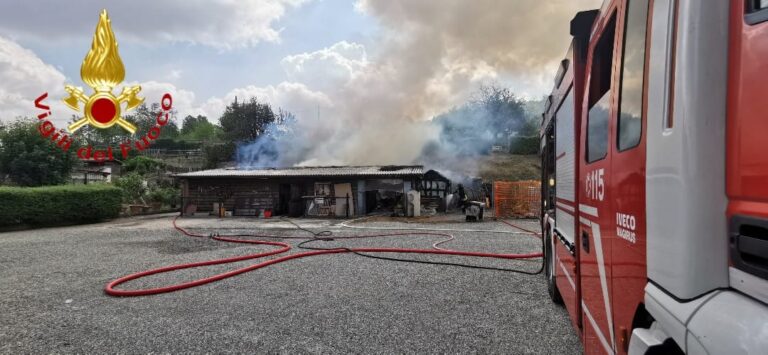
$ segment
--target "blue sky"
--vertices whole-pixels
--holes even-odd
[[[347,0],[321,0],[307,3],[299,7],[289,9],[283,17],[273,23],[273,27],[280,30],[280,42],[262,42],[251,47],[223,50],[202,44],[166,41],[153,42],[149,39],[141,42],[120,37],[119,28],[129,26],[117,13],[110,14],[120,46],[121,55],[127,70],[126,80],[137,81],[167,81],[190,90],[203,97],[223,95],[233,88],[249,85],[263,86],[287,80],[279,62],[286,56],[298,53],[309,52],[330,46],[343,40],[362,44],[368,47],[374,41],[378,28],[375,19],[354,9],[354,2]],[[55,66],[71,81],[79,81],[81,63],[90,46],[93,29],[80,36],[62,41],[52,41],[40,38],[26,38],[16,41],[21,45],[32,50],[45,62]],[[95,28],[99,8],[92,7],[91,26]],[[174,78],[174,72],[179,74],[179,78]]]

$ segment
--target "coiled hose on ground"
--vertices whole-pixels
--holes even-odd
[[[367,253],[416,253],[504,259],[527,259],[543,257],[541,252],[521,254],[507,254],[461,251],[441,248],[438,246],[455,238],[451,234],[427,231],[382,233],[350,236],[333,236],[331,231],[314,232],[300,226],[292,221],[287,220],[299,229],[311,233],[313,237],[284,236],[253,234],[211,235],[212,239],[225,242],[275,246],[277,249],[269,251],[233,257],[197,262],[174,265],[139,272],[121,277],[107,284],[104,290],[107,295],[125,297],[150,295],[171,292],[211,283],[289,260],[327,254],[351,253],[367,257],[387,260],[456,266],[507,271],[529,274],[539,274],[541,270],[534,272],[442,262],[399,259],[372,255]],[[163,287],[133,290],[115,289],[118,285],[144,277],[184,269],[223,264],[262,258],[285,253],[292,249],[290,245],[284,242],[263,240],[264,239],[295,239],[304,240],[298,246],[309,251],[290,254],[267,260],[246,267],[191,281]],[[433,244],[433,249],[394,248],[377,248],[373,247],[359,248],[328,248],[308,247],[308,243],[320,241],[389,237],[417,236],[443,237],[448,238]],[[203,238],[208,236],[191,232],[177,225],[178,215],[172,222],[175,229],[188,237]],[[528,234],[539,234],[504,221],[502,222],[524,231]],[[260,238],[254,240],[240,238]]]

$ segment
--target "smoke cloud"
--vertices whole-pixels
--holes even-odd
[[[507,1],[485,0],[440,0],[422,1],[400,0],[359,0],[356,9],[375,18],[383,29],[376,53],[370,56],[361,45],[343,42],[322,50],[284,58],[283,65],[290,77],[329,98],[325,105],[316,104],[319,115],[314,110],[294,111],[296,120],[289,134],[269,134],[269,159],[265,159],[249,147],[265,150],[264,144],[257,142],[242,146],[238,154],[240,165],[251,166],[257,165],[404,164],[420,162],[426,152],[456,149],[455,145],[443,144],[444,127],[431,121],[434,116],[465,103],[477,88],[490,82],[498,82],[520,95],[537,98],[551,90],[554,72],[570,41],[569,23],[575,12],[598,7],[601,0],[529,0]],[[325,70],[313,69],[320,60]],[[445,156],[451,154],[432,154],[429,156]]]

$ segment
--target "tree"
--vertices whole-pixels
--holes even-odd
[[[210,124],[206,117],[201,115],[195,116],[188,115],[183,119],[180,133],[183,135],[188,135],[198,127],[196,126]]]
[[[181,139],[189,141],[209,141],[216,138],[216,127],[208,121],[207,117],[201,115],[195,116],[187,115],[183,121],[181,131]]]
[[[13,182],[21,186],[37,186],[63,184],[69,182],[77,148],[73,145],[65,152],[53,142],[41,136],[36,122],[19,120],[0,130],[0,175],[7,176]]]
[[[79,129],[75,134],[79,139],[84,140],[85,145],[90,145],[98,148],[102,148],[108,146],[113,146],[123,142],[128,134],[128,132],[118,125],[111,126],[113,127],[102,129],[93,127],[85,126]],[[80,118],[72,114],[71,123],[76,121]],[[125,119],[132,123],[137,124],[130,116]]]
[[[151,128],[157,124],[157,116],[162,110],[159,103],[153,103],[150,105],[142,104],[130,115],[125,116],[125,119],[135,124],[138,128],[136,132],[137,134],[142,135],[147,134]],[[161,128],[161,137],[166,138],[175,138],[179,135],[178,127],[175,122],[176,110],[171,110],[169,114],[169,119],[167,124]]]
[[[179,137],[180,135],[180,131],[173,117],[171,117],[168,121],[166,125],[162,128],[162,137],[165,138],[175,139]]]
[[[108,128],[104,129],[89,127],[83,127],[77,134],[84,138],[87,143],[95,147],[113,146],[125,141],[129,134],[125,129],[117,125]],[[142,103],[133,111],[128,114],[124,114],[123,118],[127,121],[132,123],[137,127],[136,136],[142,136],[148,133],[151,128],[156,125],[157,116],[162,110],[159,103],[154,103],[148,106],[146,103]],[[171,109],[168,122],[161,130],[161,138],[176,138],[179,134],[179,130],[175,120],[176,111]],[[78,118],[74,115],[72,119],[73,122]]]
[[[450,161],[457,157],[476,157],[482,155],[490,154],[494,145],[508,146],[514,137],[527,136],[536,136],[536,122],[526,110],[526,101],[519,99],[508,89],[495,85],[482,86],[467,103],[435,117],[431,122],[440,132],[438,137],[425,145],[419,158],[421,162]],[[531,151],[526,144],[525,149],[515,147],[515,151]]]
[[[227,106],[220,120],[221,125],[225,139],[239,143],[253,141],[263,134],[271,123],[275,122],[276,117],[270,105],[266,103],[260,103],[255,97],[244,103],[238,103],[236,98],[232,104]]]
[[[228,106],[220,119],[220,126],[211,126],[214,128],[213,135],[219,138],[216,143],[205,146],[203,150],[206,160],[206,167],[216,167],[222,162],[231,161],[236,151],[243,149],[252,150],[247,154],[237,154],[242,157],[257,158],[263,153],[276,157],[277,141],[285,138],[292,133],[292,127],[296,121],[295,115],[278,107],[277,113],[274,112],[269,104],[260,102],[254,97],[244,103],[239,103],[236,99]],[[200,122],[200,116],[196,117],[189,116],[185,120],[185,126],[196,124],[195,129],[189,134],[193,134],[203,126]],[[185,127],[181,127],[184,132]]]
[[[519,99],[507,88],[501,87],[495,84],[480,86],[475,98],[470,102],[486,112],[485,116],[488,126],[493,127],[499,132],[510,134],[514,132],[518,132],[524,129],[527,123],[525,108],[523,101]]]
[[[209,169],[217,168],[221,162],[225,162],[231,160],[235,152],[236,148],[235,144],[231,142],[225,143],[220,143],[208,145],[204,146],[203,151],[204,156],[205,160],[204,168]]]

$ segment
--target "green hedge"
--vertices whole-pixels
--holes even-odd
[[[109,185],[95,184],[91,185],[68,185],[27,188],[17,187],[0,187],[0,226],[9,226],[23,224],[34,226],[45,225],[73,224],[93,222],[118,216],[121,208],[121,189]]]

